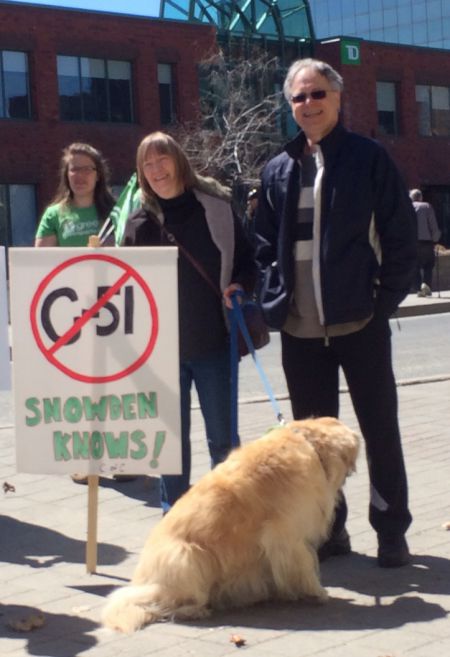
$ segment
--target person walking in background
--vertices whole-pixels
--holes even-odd
[[[281,330],[282,361],[295,420],[315,416],[339,416],[339,366],[343,369],[366,447],[371,488],[369,519],[378,537],[378,564],[382,567],[400,567],[410,562],[410,556],[405,534],[412,520],[408,505],[407,480],[399,430],[396,386],[392,366],[389,319],[409,290],[416,264],[416,234],[414,213],[407,191],[394,164],[382,146],[374,141],[346,130],[339,120],[343,79],[328,63],[305,58],[292,63],[285,80],[284,92],[300,132],[284,151],[266,164],[261,177],[262,186],[256,217],[256,231],[261,241],[257,253],[262,275],[260,299],[268,326]],[[319,558],[348,553],[352,549],[346,528],[347,506],[342,495],[329,539],[320,549]]]
[[[60,163],[59,182],[57,191],[53,199],[42,215],[36,234],[35,246],[42,247],[62,246],[69,247],[87,246],[89,236],[96,235],[114,205],[115,200],[108,187],[108,168],[100,152],[89,144],[81,143],[73,143],[64,149]]]
[[[256,278],[256,267],[252,248],[239,221],[232,212],[229,191],[212,179],[203,178],[196,174],[183,150],[171,136],[161,132],[154,132],[144,138],[137,149],[137,174],[142,197],[143,208],[130,215],[124,229],[123,246],[144,246],[173,245],[172,236],[179,248],[178,282],[182,475],[162,475],[160,481],[162,510],[165,514],[190,485],[191,458],[190,429],[191,387],[195,384],[205,425],[207,441],[213,467],[224,460],[231,449],[231,378],[229,338],[223,306],[232,307],[230,295],[240,288],[251,294]]]
[[[432,282],[433,270],[435,263],[435,247],[440,237],[440,232],[433,207],[428,203],[423,201],[422,192],[418,189],[414,189],[410,191],[410,195],[416,215],[418,239],[417,248],[417,267],[415,283],[415,291],[417,291],[417,296],[421,297],[432,296]]]

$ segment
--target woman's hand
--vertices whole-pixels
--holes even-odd
[[[231,297],[234,292],[239,291],[243,294],[244,290],[240,284],[235,283],[231,283],[223,292],[223,296],[225,303],[226,307],[230,309],[233,307]],[[238,295],[238,300],[240,304],[241,299],[241,295]]]

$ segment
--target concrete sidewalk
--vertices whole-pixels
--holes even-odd
[[[395,316],[402,317],[425,315],[447,312],[450,312],[450,290],[443,290],[441,291],[433,291],[432,296],[430,297],[418,297],[417,294],[409,294],[401,304]]]
[[[153,655],[160,657],[220,657],[242,651],[244,655],[263,657],[426,657],[450,655],[450,534],[441,526],[450,519],[449,488],[450,454],[449,398],[450,376],[442,380],[399,387],[400,414],[410,486],[411,508],[415,519],[408,536],[414,559],[413,565],[397,570],[381,570],[375,565],[376,538],[367,521],[368,481],[364,454],[359,458],[358,471],[346,484],[350,512],[349,527],[354,554],[329,560],[322,565],[322,579],[330,594],[330,602],[324,606],[266,604],[216,615],[204,622],[154,625],[128,638],[99,627],[98,622],[105,595],[129,579],[149,530],[160,519],[157,478],[143,477],[127,484],[102,479],[99,498],[99,554],[97,575],[85,574],[85,547],[87,512],[87,488],[73,483],[69,477],[15,474],[14,434],[10,394],[0,393],[0,484],[9,483],[16,490],[1,494],[0,535],[0,570],[2,589],[0,608],[0,654],[16,656],[74,657],[79,655],[101,657]],[[255,439],[275,422],[272,406],[268,402],[240,404],[241,435],[244,441]],[[194,480],[207,471],[209,466],[199,410],[193,410]],[[15,632],[7,626],[11,618],[27,616],[38,608],[45,614],[45,626],[28,633]],[[348,394],[342,394],[342,419],[357,429]],[[239,634],[247,643],[240,649],[230,642],[230,635]],[[288,401],[279,402],[287,419],[290,415]]]

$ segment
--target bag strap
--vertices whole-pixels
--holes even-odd
[[[240,446],[240,440],[238,430],[238,374],[239,360],[237,334],[238,329],[236,315],[234,312],[230,311],[229,315],[230,323],[230,402],[231,406],[230,411],[230,436],[231,446],[235,448]],[[159,222],[157,218],[151,215],[154,220],[158,223],[162,232],[168,241],[176,246],[203,278],[219,298],[222,299],[222,295],[219,289],[213,282],[202,266],[165,226]]]
[[[231,315],[230,328],[231,340],[230,347],[231,369],[231,442],[233,447],[238,447],[240,443],[238,431],[238,369],[239,361],[237,337],[238,327],[242,334],[270,400],[278,422],[281,425],[285,424],[284,418],[269,382],[258,357],[243,317],[239,302],[237,297],[243,295],[242,291],[236,290],[231,296],[233,308]],[[215,285],[201,265],[192,255],[176,238],[155,216],[151,214],[152,219],[157,223],[168,241],[178,247],[178,248],[219,297],[223,298],[219,288]]]
[[[193,256],[177,239],[164,225],[159,222],[157,218],[152,215],[155,221],[157,221],[163,233],[168,241],[178,247],[178,248],[213,290],[218,297],[222,300],[222,295],[220,290],[211,279],[200,263]]]

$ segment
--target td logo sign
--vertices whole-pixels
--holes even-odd
[[[341,63],[349,65],[360,65],[360,42],[352,40],[341,40],[340,44],[341,54]]]

